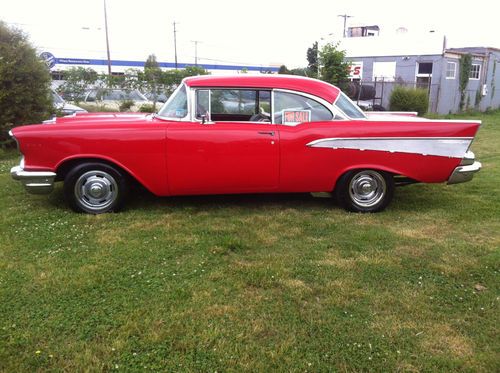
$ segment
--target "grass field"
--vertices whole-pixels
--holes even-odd
[[[484,122],[473,148],[484,168],[471,182],[459,185],[415,185],[397,189],[393,203],[385,213],[367,215],[347,213],[325,200],[303,195],[228,196],[156,198],[144,193],[135,196],[123,213],[92,216],[72,213],[64,203],[60,186],[51,196],[30,196],[7,174],[18,158],[13,152],[0,154],[0,372],[65,371],[129,371],[229,372],[280,371],[305,372],[398,371],[402,372],[435,371],[491,372],[500,370],[499,308],[500,232],[500,113],[476,116]]]

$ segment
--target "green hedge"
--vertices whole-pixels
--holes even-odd
[[[391,94],[390,101],[390,111],[414,111],[418,112],[418,115],[423,115],[427,112],[429,103],[428,94],[427,90],[423,89],[408,88],[400,86],[394,88]]]

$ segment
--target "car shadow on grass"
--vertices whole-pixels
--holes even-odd
[[[223,208],[240,208],[248,210],[275,209],[298,209],[324,211],[332,209],[343,211],[332,198],[317,198],[308,193],[281,193],[247,194],[206,195],[158,197],[141,187],[134,187],[127,198],[123,211],[148,211],[181,210],[187,209],[201,211],[219,210]],[[464,199],[443,185],[433,185],[420,184],[404,187],[396,188],[394,199],[388,207],[386,211],[429,211],[464,203]],[[48,197],[47,203],[58,209],[69,209],[64,199],[62,184],[58,185]]]

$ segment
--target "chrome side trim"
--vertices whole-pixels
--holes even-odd
[[[313,141],[306,146],[313,147],[339,149],[368,150],[375,151],[396,152],[447,157],[458,158],[464,157],[474,137],[445,137],[441,138],[433,137],[365,137],[361,138],[326,138]]]
[[[14,180],[19,181],[23,184],[27,192],[34,194],[44,194],[49,193],[53,190],[56,173],[48,171],[26,171],[20,166],[12,167],[10,172],[11,176]]]
[[[447,184],[454,184],[461,183],[469,181],[473,178],[474,174],[478,172],[482,168],[482,164],[476,160],[473,164],[467,165],[463,165],[456,167],[447,182]]]

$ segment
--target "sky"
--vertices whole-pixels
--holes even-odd
[[[417,1],[361,0],[346,2],[328,0],[290,1],[254,0],[250,1],[228,0],[195,1],[191,0],[170,1],[161,0],[107,0],[108,19],[111,59],[145,60],[149,54],[155,54],[160,62],[174,62],[173,21],[177,22],[177,49],[179,62],[194,63],[195,55],[194,41],[198,41],[198,63],[270,65],[286,65],[290,67],[306,66],[306,50],[318,39],[320,43],[335,42],[342,38],[343,19],[337,15],[347,14],[353,17],[347,20],[348,26],[361,25],[380,25],[381,36],[394,34],[397,28],[404,27],[413,33],[426,33],[432,30],[447,35],[448,47],[487,46],[500,48],[500,33],[498,29],[500,6],[496,0],[478,0],[474,2],[460,2],[456,0],[421,0]],[[57,57],[106,58],[103,0],[0,0],[0,19],[27,32],[31,40],[40,51],[50,51]]]

